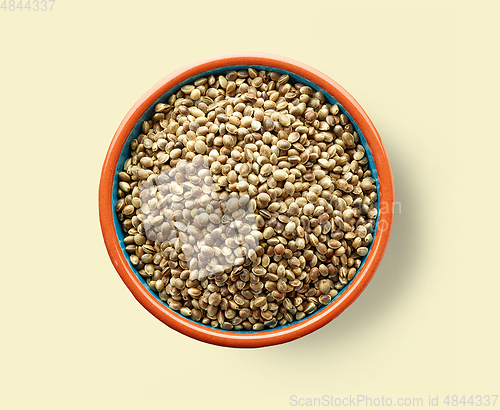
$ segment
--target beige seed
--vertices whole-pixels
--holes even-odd
[[[264,239],[269,239],[275,235],[275,232],[273,228],[272,227],[268,227],[264,230],[263,235]]]
[[[199,154],[204,154],[206,151],[206,143],[201,140],[197,140],[195,143],[195,151]]]
[[[314,192],[308,192],[306,195],[307,200],[311,203],[313,204],[317,202],[318,200],[318,195]]]
[[[372,185],[371,181],[365,178],[360,184],[363,191],[371,191],[373,189],[373,185]]]
[[[193,89],[190,94],[190,96],[191,100],[195,101],[199,99],[201,96],[201,91],[198,89]]]
[[[179,158],[181,156],[182,152],[183,151],[179,149],[175,149],[170,152],[170,158],[175,159]]]
[[[256,132],[260,130],[261,128],[261,123],[259,121],[255,120],[253,122],[252,120],[251,126],[252,130]]]
[[[357,255],[363,256],[367,255],[368,251],[368,248],[366,247],[360,247],[355,251],[359,254]]]
[[[263,125],[265,130],[268,131],[272,131],[274,128],[275,127],[274,122],[271,118],[267,117],[264,120]]]
[[[191,316],[191,309],[190,309],[186,307],[181,307],[179,311],[182,315],[187,317]]]
[[[189,85],[183,85],[185,86],[181,87],[181,91],[185,94],[190,94],[194,89],[195,88],[194,85],[187,84]]]
[[[143,235],[139,234],[136,234],[134,237],[134,241],[137,246],[141,246],[145,244],[146,243],[146,239]]]
[[[319,241],[316,235],[312,234],[309,235],[309,240],[312,246],[317,247],[319,245]]]
[[[133,197],[131,201],[133,206],[136,208],[140,208],[142,204],[141,200],[139,198],[135,197]]]
[[[352,243],[352,247],[355,249],[357,249],[361,246],[362,242],[362,239],[360,237],[356,237],[353,241]],[[339,243],[339,248],[340,246],[340,241]]]
[[[198,108],[194,107],[191,107],[189,110],[190,114],[197,118],[201,117],[205,116],[204,115],[203,111]]]
[[[268,205],[267,210],[270,212],[274,212],[278,211],[281,207],[281,204],[277,202],[275,202]]]
[[[124,207],[122,212],[124,216],[125,215],[128,216],[134,213],[135,209],[133,205],[128,205]]]
[[[263,296],[256,298],[254,301],[254,306],[257,308],[263,307],[267,302],[267,298],[264,296]]]
[[[296,229],[296,224],[293,222],[289,222],[285,227],[285,232],[289,235],[295,233]]]
[[[308,203],[303,207],[303,211],[304,215],[309,216],[313,214],[315,208],[314,204],[310,203]]]
[[[355,152],[353,156],[354,160],[359,161],[361,161],[363,159],[367,160],[364,157],[365,154],[364,149],[360,149],[360,146],[358,146],[358,150]]]
[[[239,209],[239,199],[237,198],[230,198],[227,202],[227,210],[232,213],[235,212]]]
[[[118,175],[121,181],[128,182],[131,180],[131,179],[128,173],[126,172],[120,172]]]
[[[190,288],[188,289],[188,293],[191,297],[196,298],[197,298],[201,295],[201,291],[199,289],[195,288]]]
[[[204,257],[209,258],[210,258],[214,256],[214,249],[211,247],[206,245],[201,247],[201,253]]]
[[[235,142],[234,137],[228,134],[227,134],[223,136],[223,143],[226,148],[232,148],[235,144]]]
[[[310,314],[317,310],[317,308],[315,304],[311,302],[310,302],[305,306],[304,311],[304,313],[308,315],[309,314]]]
[[[359,225],[356,231],[358,236],[359,237],[363,239],[365,238],[368,232],[366,227],[362,225]]]
[[[266,274],[267,272],[265,268],[264,267],[256,266],[258,267],[254,267],[252,270],[253,273],[258,276],[262,276]]]
[[[298,204],[296,202],[292,202],[289,206],[289,211],[290,215],[296,215],[300,212],[300,208]]]
[[[292,132],[288,137],[288,141],[292,144],[296,143],[300,138],[300,134],[297,132]]]
[[[347,147],[353,147],[354,145],[354,138],[352,134],[348,132],[344,132],[342,135],[342,139],[344,143]]]
[[[171,300],[171,302],[169,302],[169,307],[174,310],[180,310],[182,306],[182,303],[178,301]]]
[[[291,145],[291,144],[288,140],[282,139],[277,142],[277,147],[281,150],[286,150],[290,149]]]
[[[322,293],[327,294],[330,292],[332,284],[329,280],[324,279],[319,282],[319,286],[318,287],[319,289]]]
[[[161,280],[156,280],[155,285],[154,284],[155,288],[154,290],[158,291],[156,292],[161,292],[164,288],[165,285],[163,281]]]
[[[295,191],[295,186],[291,182],[287,181],[284,186],[284,191],[289,195],[293,195]]]
[[[304,318],[306,315],[306,313],[302,311],[303,312],[298,312],[295,316],[296,320],[300,320]]]
[[[276,181],[283,181],[287,179],[288,178],[288,174],[284,169],[280,169],[273,172],[273,176]]]
[[[272,172],[272,165],[268,163],[267,163],[263,165],[260,170],[260,174],[263,176],[267,176],[271,174]]]
[[[290,119],[285,115],[283,114],[279,116],[279,121],[282,126],[287,127],[291,124]]]
[[[130,187],[129,183],[122,181],[123,182],[119,182],[119,188],[124,192],[129,192],[131,188]]]
[[[376,208],[370,208],[367,213],[367,217],[371,219],[376,219],[378,212]]]
[[[347,278],[349,281],[353,279],[355,277],[356,273],[356,268],[352,268],[348,270]]]
[[[226,89],[228,84],[228,83],[227,79],[223,76],[222,75],[218,77],[218,79],[220,86],[224,89]]]
[[[327,168],[326,169],[330,168],[330,164],[328,160],[322,158],[318,160],[318,164],[323,168]]]
[[[221,297],[220,293],[216,292],[215,292],[211,294],[210,295],[208,301],[209,304],[213,306],[217,306],[219,305],[221,301]]]
[[[318,298],[318,302],[323,305],[328,305],[331,301],[331,296],[329,295],[322,295]]]
[[[258,201],[264,205],[264,208],[269,203],[271,199],[270,196],[266,193],[260,193],[257,198]]]

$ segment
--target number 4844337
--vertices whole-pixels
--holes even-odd
[[[444,399],[443,403],[449,406],[460,406],[458,405],[467,406],[467,405],[474,406],[495,406],[496,402],[498,398],[498,395],[475,395],[477,396],[472,395],[469,397],[464,396],[460,397],[456,395],[451,396],[449,395]]]
[[[17,2],[14,0],[3,0],[0,9],[4,11],[52,11],[55,1],[56,0],[28,0],[26,1],[20,0]]]

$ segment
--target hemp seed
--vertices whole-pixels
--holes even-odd
[[[300,320],[332,302],[355,277],[374,239],[378,210],[377,181],[356,128],[339,104],[331,104],[321,92],[294,81],[288,74],[250,68],[221,75],[200,78],[156,105],[152,117],[141,124],[141,133],[130,145],[130,153],[118,175],[116,212],[125,234],[124,246],[131,263],[157,296],[172,309],[195,321],[229,331],[263,330]]]

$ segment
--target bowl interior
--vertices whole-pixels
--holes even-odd
[[[133,139],[137,138],[141,133],[141,128],[143,121],[149,120],[152,116],[154,112],[154,108],[157,103],[166,102],[171,95],[175,93],[184,85],[193,83],[196,79],[212,75],[216,76],[227,73],[232,70],[245,70],[252,67],[258,70],[275,71],[280,73],[289,75],[292,83],[298,82],[309,86],[314,90],[322,92],[325,96],[327,102],[331,104],[337,104],[341,112],[347,116],[360,138],[361,143],[365,149],[365,154],[368,160],[368,166],[376,182],[377,194],[379,198],[377,202],[377,209],[378,213],[373,234],[376,238],[380,211],[380,192],[379,181],[375,164],[370,148],[362,132],[349,113],[335,98],[318,86],[305,78],[289,71],[267,66],[255,65],[232,65],[204,72],[189,78],[175,86],[165,93],[152,104],[142,116],[129,135],[122,149],[114,174],[112,194],[112,209],[115,209],[118,199],[117,193],[119,180],[118,173],[122,171],[125,160],[130,156],[130,145]],[[158,293],[153,292],[134,266],[130,262],[124,241],[125,234],[117,217],[116,212],[113,212],[113,219],[115,231],[119,241],[120,247],[131,270],[147,291],[166,308],[183,319],[188,319],[171,309],[166,302],[164,302],[159,298]],[[262,333],[288,327],[307,320],[320,312],[330,305],[326,305],[318,308],[315,312],[298,321],[268,329],[256,331],[234,330],[224,330],[217,328],[220,331],[242,334],[243,333]],[[362,269],[366,259],[370,254],[371,247],[375,241],[371,242],[368,247],[369,251],[367,255],[361,258],[362,263],[356,274],[356,277]],[[351,284],[355,278],[340,290],[338,294],[330,303],[334,303]],[[213,329],[211,326],[192,321],[198,325]]]

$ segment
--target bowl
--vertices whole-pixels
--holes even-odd
[[[394,191],[392,175],[387,155],[379,135],[370,119],[354,98],[336,82],[321,72],[300,62],[279,56],[259,53],[247,53],[217,56],[199,61],[184,67],[165,77],[142,96],[126,115],[113,137],[103,164],[99,190],[99,213],[102,232],[106,248],[113,265],[125,284],[139,303],[158,319],[171,328],[195,339],[220,346],[247,348],[275,345],[297,339],[318,329],[330,322],[346,309],[361,293],[369,283],[381,261],[389,240],[393,216]],[[329,103],[337,103],[343,112],[348,116],[365,148],[373,178],[377,181],[378,211],[373,241],[356,275],[329,304],[300,320],[271,329],[255,331],[238,331],[213,328],[185,317],[173,310],[152,291],[138,272],[130,263],[124,242],[124,233],[115,213],[117,198],[118,175],[129,152],[130,142],[139,135],[143,120],[150,118],[156,104],[165,101],[183,85],[192,83],[196,78],[212,74],[217,75],[232,70],[246,69],[250,66],[259,69],[272,70],[288,74],[292,80],[303,83],[323,92]]]

